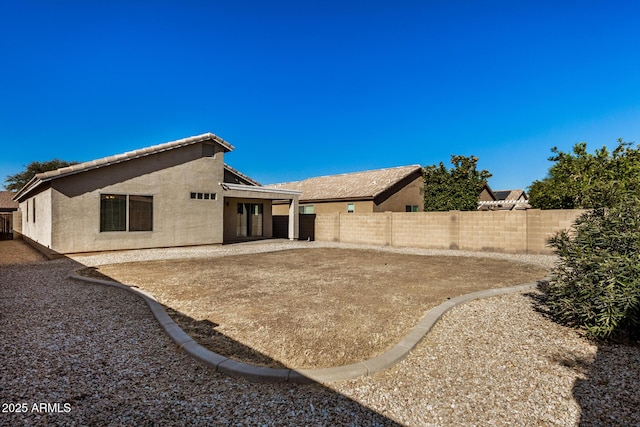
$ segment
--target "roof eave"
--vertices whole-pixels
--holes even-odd
[[[357,197],[334,198],[312,199],[300,199],[299,202],[301,204],[324,203],[354,202],[369,201],[374,201],[374,196],[359,196]]]
[[[40,184],[45,181],[38,176],[43,174],[41,174],[37,174],[18,191],[11,199],[19,203],[20,203],[23,196],[29,193],[40,185]]]
[[[36,174],[24,187],[17,192],[13,199],[19,202],[19,199],[39,186],[41,183],[68,176],[140,158],[174,149],[180,148],[202,142],[211,141],[215,142],[222,147],[225,152],[229,152],[233,150],[234,146],[211,132],[203,134],[190,137],[124,153],[110,156],[100,159],[93,160],[47,172]]]

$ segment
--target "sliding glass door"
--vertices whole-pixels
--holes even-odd
[[[237,208],[237,214],[236,237],[261,237],[263,234],[263,204],[243,203],[238,203]]]

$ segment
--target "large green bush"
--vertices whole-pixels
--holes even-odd
[[[558,233],[548,241],[560,259],[553,271],[553,278],[545,289],[547,305],[551,313],[557,320],[584,330],[589,337],[600,339],[640,338],[640,201],[637,195],[627,194],[625,201],[607,209],[595,209],[580,216],[575,222],[572,230]]]
[[[604,146],[593,153],[587,152],[587,144],[583,142],[576,144],[571,152],[563,152],[554,147],[552,151],[553,155],[548,159],[554,163],[550,168],[547,176],[542,180],[533,182],[529,189],[529,202],[534,208],[549,209],[588,209],[606,207],[611,207],[619,203],[624,203],[627,192],[636,191],[640,188],[640,145],[625,142],[619,138],[617,147],[611,152]]]

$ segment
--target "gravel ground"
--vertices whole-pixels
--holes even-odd
[[[0,425],[413,425],[640,425],[640,348],[610,345],[597,347],[574,331],[552,323],[532,307],[533,297],[522,293],[471,302],[448,312],[407,359],[388,370],[367,378],[322,385],[258,384],[218,374],[190,359],[166,337],[144,303],[135,296],[116,288],[83,284],[65,278],[70,269],[122,261],[235,254],[319,244],[298,242],[109,253],[22,265],[0,265]],[[549,266],[553,257],[519,255],[512,258]],[[411,253],[453,253],[446,251],[405,250]]]

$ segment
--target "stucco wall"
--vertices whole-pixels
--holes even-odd
[[[52,248],[52,224],[51,220],[52,202],[52,190],[48,188],[20,203],[19,209],[21,220],[21,233],[27,236],[32,240],[47,248]],[[35,202],[35,222],[34,219],[34,200]]]
[[[63,178],[53,181],[54,189],[51,194],[53,199],[52,248],[61,253],[190,245],[223,243],[223,203],[222,190],[219,183],[223,181],[224,153],[219,149],[213,157],[202,157],[201,143],[184,147]],[[100,232],[100,194],[144,195],[153,197],[153,231],[136,231]],[[190,192],[216,193],[217,200],[190,199]]]
[[[373,201],[342,201],[338,202],[301,203],[298,206],[314,206],[314,213],[347,213],[347,204],[354,204],[355,212],[353,213],[369,213],[374,212],[374,205]],[[273,215],[288,215],[289,209],[288,204],[273,204]]]
[[[384,201],[377,205],[373,204],[373,212],[380,212],[390,211],[397,212],[405,212],[407,205],[414,205],[418,206],[418,211],[423,211],[424,203],[424,196],[423,192],[424,184],[424,179],[419,177]]]
[[[415,247],[518,253],[548,254],[552,252],[545,241],[559,230],[568,229],[583,210],[532,210],[465,212],[456,211],[404,213],[396,212],[361,214],[316,214],[315,237],[316,241],[336,241],[340,242]]]

